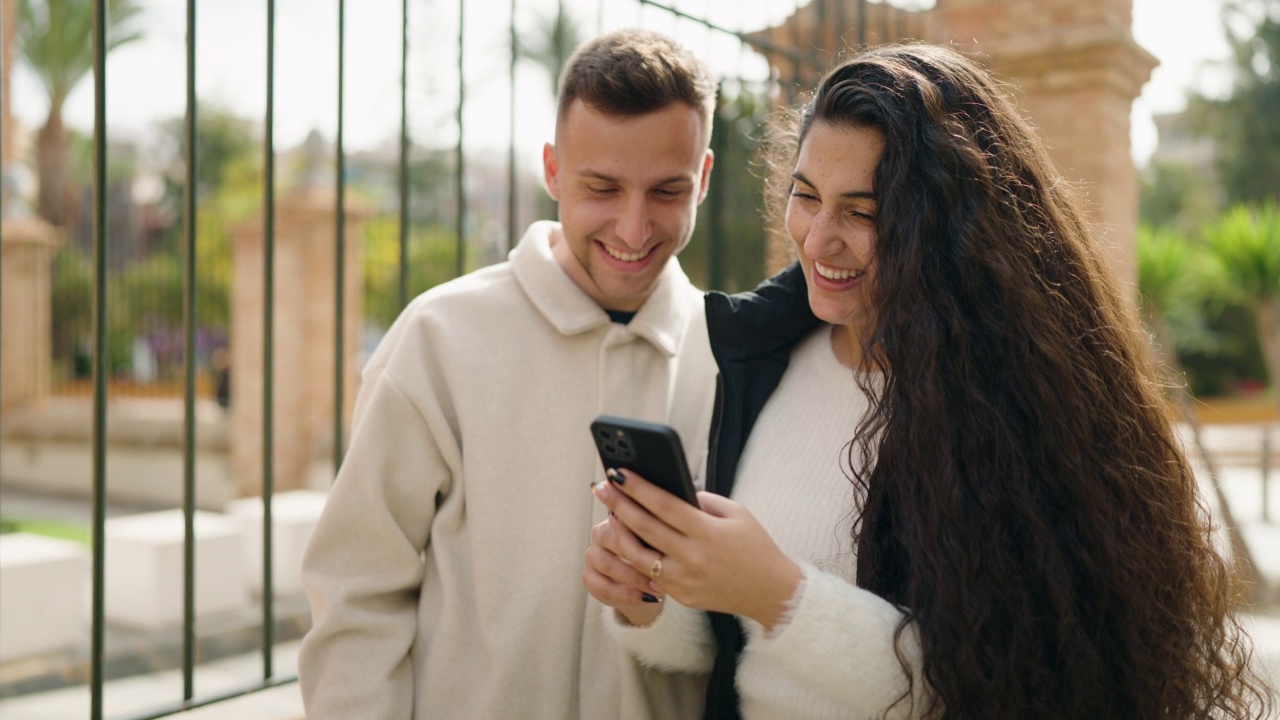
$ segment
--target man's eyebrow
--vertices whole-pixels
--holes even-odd
[[[864,191],[849,191],[841,194],[840,197],[850,199],[864,199],[875,200],[874,193],[868,190]],[[810,187],[815,187],[813,183],[800,172],[792,172],[792,178],[801,182]]]
[[[589,169],[584,169],[577,174],[581,177],[598,180],[611,183],[618,183],[618,179],[605,173]],[[653,187],[683,183],[686,184],[692,184],[694,180],[690,177],[685,175],[675,175],[660,180],[653,184]]]

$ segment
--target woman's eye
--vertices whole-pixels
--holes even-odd
[[[817,199],[815,195],[798,190],[792,190],[791,196],[799,199],[806,200],[815,200]]]

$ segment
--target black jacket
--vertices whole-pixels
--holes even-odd
[[[710,435],[706,486],[709,491],[729,497],[743,448],[760,411],[778,385],[788,365],[792,348],[820,323],[809,307],[805,276],[799,263],[795,263],[760,285],[753,291],[729,295],[713,291],[705,295],[705,310],[711,347],[719,369],[715,409]],[[710,612],[710,618],[718,649],[707,693],[706,720],[740,719],[735,680],[738,657],[746,641],[740,622],[732,615]]]

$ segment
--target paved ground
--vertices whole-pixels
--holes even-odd
[[[1261,431],[1256,425],[1220,425],[1207,428],[1204,440],[1222,465],[1220,480],[1229,505],[1246,538],[1255,561],[1273,591],[1271,603],[1243,617],[1256,645],[1256,660],[1280,690],[1280,472],[1272,472],[1265,494],[1258,463],[1262,451]],[[104,689],[104,706],[106,717],[126,717],[178,704],[183,690],[180,671],[168,669],[106,682]],[[183,720],[302,720],[304,716],[296,682],[174,715]],[[82,684],[53,690],[0,699],[0,720],[70,720],[89,717],[89,693]],[[224,657],[198,666],[195,680],[196,697],[203,698],[230,692],[260,682],[263,661],[258,651]],[[87,511],[82,503],[7,494],[0,496],[0,504],[8,513],[19,507],[45,518],[87,519]],[[297,641],[291,640],[277,644],[272,660],[277,678],[294,675]],[[1271,467],[1280,470],[1280,430],[1271,444]],[[115,507],[108,514],[124,514],[133,509]],[[6,668],[0,668],[1,685]],[[1209,491],[1210,505],[1217,505]]]
[[[103,698],[104,716],[109,718],[128,717],[180,703],[183,692],[183,680],[180,670],[171,670],[108,682],[104,685]],[[184,720],[300,720],[305,717],[296,682],[283,686],[188,711],[172,716]],[[72,720],[90,717],[90,697],[87,688],[82,685],[0,701],[0,720]],[[207,663],[197,667],[194,680],[195,696],[200,698],[220,695],[253,685],[261,680],[262,658],[260,654],[247,654]],[[296,677],[296,641],[276,645],[272,668],[278,677]]]

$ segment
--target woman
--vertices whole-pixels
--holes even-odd
[[[1183,718],[1263,716],[1272,700],[1248,665],[1250,650],[1231,609],[1237,593],[1228,565],[1215,551],[1195,480],[1173,431],[1138,322],[1112,280],[1075,199],[1001,87],[979,65],[944,47],[911,45],[875,48],[855,56],[828,72],[795,122],[784,221],[800,261],[751,295],[707,297],[708,324],[723,379],[707,481],[699,512],[628,473],[593,488],[615,515],[594,529],[583,583],[606,606],[616,635],[643,662],[673,670],[712,672],[707,717]]]

